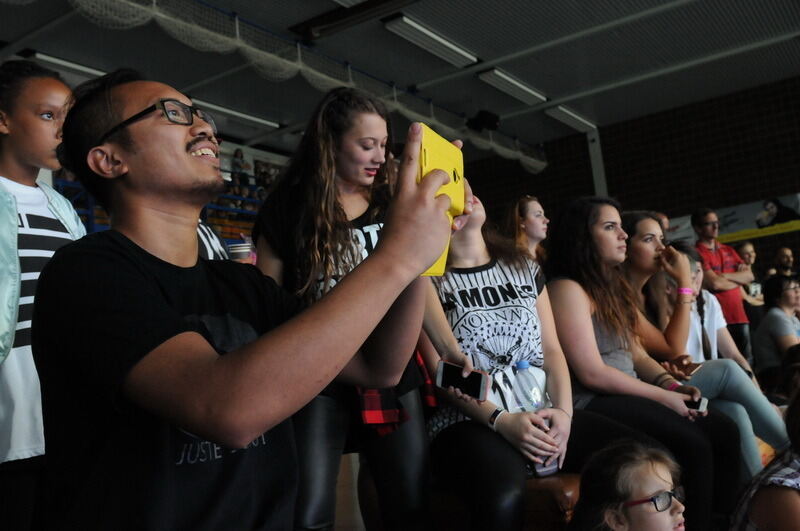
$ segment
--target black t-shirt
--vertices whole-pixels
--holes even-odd
[[[299,211],[302,202],[299,188],[291,185],[281,185],[261,205],[252,233],[253,241],[258,242],[258,237],[263,237],[283,264],[283,287],[288,291],[294,293],[300,284],[297,275],[297,253],[298,246],[296,230],[301,221]],[[383,215],[386,209],[374,209],[372,204],[364,214],[350,221],[352,228],[352,234],[357,246],[359,259],[364,260],[376,247],[383,224]],[[395,391],[399,396],[422,385],[423,379],[418,368],[412,360],[406,368]],[[347,386],[333,381],[322,394],[339,396]],[[316,293],[321,293],[321,283],[314,287]],[[334,284],[339,279],[331,279]]]
[[[92,234],[58,251],[40,276],[34,317],[33,353],[41,381],[47,453],[45,529],[134,529],[138,530],[291,529],[296,488],[296,453],[290,420],[280,424],[240,450],[229,449],[199,438],[132,404],[122,393],[122,383],[132,366],[166,340],[188,330],[201,333],[221,355],[251,341],[291,317],[298,309],[298,303],[252,266],[226,261],[199,260],[195,267],[181,268],[154,257],[114,230]]]

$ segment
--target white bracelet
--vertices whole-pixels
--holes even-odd
[[[498,419],[502,416],[502,414],[506,413],[506,410],[498,408],[492,414],[489,418],[487,422],[488,427],[490,427],[493,431],[497,432],[497,423]]]

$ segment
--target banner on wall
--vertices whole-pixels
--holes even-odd
[[[715,210],[720,221],[719,240],[724,243],[753,239],[800,230],[800,194],[790,194],[757,202],[748,203],[731,207],[720,208]],[[693,242],[697,238],[691,224],[689,215],[670,219],[670,225],[666,236],[668,240],[680,240],[685,239]]]

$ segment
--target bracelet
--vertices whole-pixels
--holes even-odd
[[[661,387],[660,386],[660,384],[667,379],[671,377],[671,375],[666,371],[665,371],[660,374],[653,380],[652,385]]]
[[[492,413],[487,422],[488,427],[492,429],[495,433],[497,430],[496,424],[498,420],[502,414],[506,413],[506,410],[498,408]]]
[[[668,391],[674,391],[674,390],[682,385],[677,381],[673,381],[667,388]]]
[[[572,415],[570,414],[564,409],[560,407],[555,407],[555,406],[551,408],[554,409],[560,410],[566,414],[571,421],[572,419]]]
[[[679,294],[692,295],[694,294],[693,288],[679,287],[677,290],[678,295]]]

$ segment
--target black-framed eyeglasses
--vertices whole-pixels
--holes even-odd
[[[709,221],[707,222],[702,222],[701,225],[706,226],[717,226],[717,228],[720,224],[720,222],[718,221]]]
[[[215,122],[212,116],[206,111],[194,106],[190,106],[174,99],[162,99],[140,112],[135,114],[112,128],[101,136],[97,144],[98,145],[103,143],[114,134],[131,124],[143,118],[152,112],[157,110],[161,111],[168,121],[180,125],[189,126],[193,125],[194,115],[211,125],[214,135],[218,134]]]
[[[684,498],[683,487],[677,487],[671,491],[664,491],[652,497],[639,500],[630,501],[623,503],[623,507],[629,507],[651,502],[652,502],[657,512],[662,512],[668,509],[672,506],[672,500],[676,499],[681,502]]]

